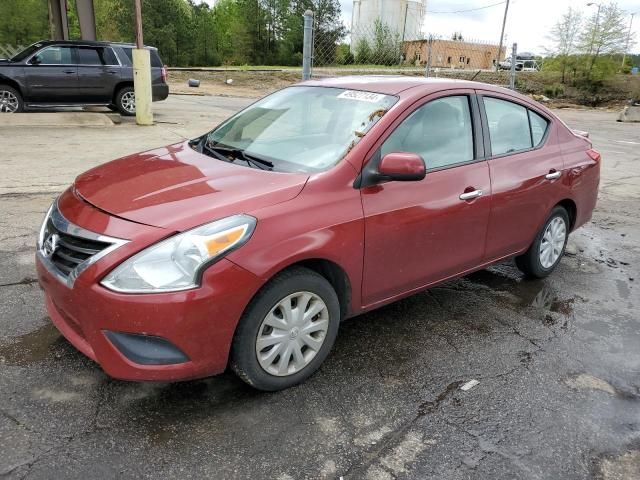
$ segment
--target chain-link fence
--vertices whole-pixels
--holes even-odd
[[[24,49],[25,47],[21,45],[0,44],[0,58],[10,58],[12,57]]]
[[[496,42],[465,38],[460,34],[455,34],[448,38],[434,34],[424,34],[421,29],[406,23],[395,28],[378,18],[366,24],[355,25],[346,35],[332,31],[325,31],[314,21],[311,75],[315,77],[356,73],[365,74],[400,74],[469,79],[508,86],[512,83],[511,48],[499,47]],[[521,63],[514,70],[521,70]]]

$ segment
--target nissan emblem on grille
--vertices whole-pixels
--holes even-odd
[[[59,234],[54,233],[50,235],[45,241],[42,248],[43,253],[46,258],[50,258],[55,252],[58,246],[58,243],[60,239]]]

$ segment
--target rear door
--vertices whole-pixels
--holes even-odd
[[[561,199],[562,193],[563,158],[557,142],[551,120],[533,106],[522,103],[510,96],[492,92],[478,92],[482,109],[483,123],[488,133],[485,149],[489,154],[488,162],[491,176],[492,188],[491,213],[487,235],[486,260],[491,261],[521,252],[529,247],[553,206]]]
[[[488,165],[484,158],[482,136],[477,101],[471,90],[456,90],[429,96],[406,113],[369,161],[377,161],[388,152],[408,152],[420,154],[427,165],[427,176],[420,182],[389,182],[362,189],[361,194],[365,219],[365,250],[363,284],[363,300],[366,305],[371,305],[426,286],[476,267],[482,263],[490,205],[491,189]]]
[[[78,84],[77,69],[75,57],[75,47],[67,45],[50,45],[35,53],[27,62],[24,69],[27,87],[27,101],[46,103],[71,103],[77,95]]]
[[[121,67],[117,58],[113,51],[110,47],[102,46],[80,46],[77,48],[78,64],[78,80],[79,94],[83,101],[88,103],[95,102],[107,102],[111,100],[113,96],[115,86],[120,77]]]

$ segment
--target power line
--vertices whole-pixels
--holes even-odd
[[[453,11],[428,11],[425,13],[430,14],[454,14],[463,13],[481,10],[501,5],[506,3],[506,1],[507,0],[488,5],[485,6],[468,9]]]

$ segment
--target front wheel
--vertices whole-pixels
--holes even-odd
[[[300,383],[312,375],[322,364],[332,347],[338,332],[340,317],[340,305],[335,291],[325,278],[313,271],[305,268],[294,268],[281,273],[267,284],[252,300],[240,321],[233,341],[231,353],[231,367],[242,380],[257,389],[268,391],[280,390]]]
[[[24,111],[24,103],[21,95],[19,91],[12,87],[7,85],[0,85],[0,113],[18,113]]]
[[[543,278],[549,275],[557,266],[564,253],[568,238],[569,226],[569,217],[567,212],[563,207],[557,206],[552,211],[542,228],[538,233],[533,243],[526,253],[516,258],[516,264],[521,271],[530,277],[539,278]]]
[[[117,93],[115,97],[115,105],[120,114],[124,116],[132,116],[136,114],[135,97],[134,89],[131,85],[120,89]]]

